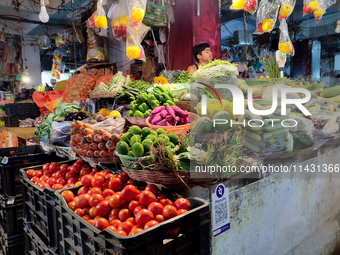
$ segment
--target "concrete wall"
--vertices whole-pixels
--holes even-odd
[[[30,88],[38,86],[41,84],[41,71],[40,52],[38,46],[35,44],[31,44],[27,43],[22,45],[23,70],[25,71],[25,64],[26,64],[24,60],[26,57],[27,61],[28,73],[29,73],[30,81],[26,84],[26,88]]]
[[[229,196],[230,200],[230,214],[231,218],[230,229],[226,232],[212,239],[212,254],[218,255],[330,255],[340,241],[340,173],[318,176],[312,173],[305,173],[298,177],[296,175],[284,176],[277,174],[272,175],[238,189],[231,189]],[[339,148],[305,162],[307,163],[315,162],[339,164],[338,160],[340,151]],[[208,198],[211,192],[215,187],[209,189],[194,189],[195,194]]]

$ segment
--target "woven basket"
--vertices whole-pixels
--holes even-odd
[[[90,91],[92,92],[88,92],[90,98],[94,100],[94,99],[109,98],[114,98],[117,94],[117,92],[115,91]]]

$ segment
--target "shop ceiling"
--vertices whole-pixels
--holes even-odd
[[[91,7],[91,0],[72,0],[60,0],[49,0],[49,4],[46,7],[50,18],[47,24],[43,23],[39,21],[40,4],[40,0],[0,0],[0,29],[5,26],[5,32],[8,34],[21,35],[25,37],[51,33],[58,33],[62,32],[67,28],[71,28],[74,20],[75,24],[80,23],[81,14]],[[18,10],[14,10],[16,6]]]

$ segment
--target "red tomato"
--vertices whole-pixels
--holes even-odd
[[[50,177],[46,182],[52,187],[55,183],[56,185],[56,179],[54,177]]]
[[[137,201],[133,200],[129,203],[128,208],[130,211],[131,212],[133,212],[136,207],[140,205],[141,204]]]
[[[109,220],[110,222],[116,219],[119,219],[119,213],[120,209],[116,208],[115,208],[111,210],[109,216]]]
[[[61,184],[54,184],[52,187],[52,189],[57,190],[62,189],[65,187]]]
[[[73,201],[74,200],[74,196],[73,192],[66,190],[62,192],[61,195],[65,200],[67,204]]]
[[[91,169],[89,168],[83,167],[80,171],[79,175],[82,176],[87,175],[85,174],[90,174],[91,173]]]
[[[69,184],[76,184],[78,180],[77,179],[73,177],[73,178],[68,179],[67,182]]]
[[[103,192],[103,197],[105,198],[111,196],[115,194],[114,191],[113,191],[109,189],[105,189]]]
[[[104,182],[105,181],[104,177],[100,176],[94,176],[91,181],[92,188],[93,187],[101,187],[101,186]]]
[[[105,179],[110,179],[113,175],[114,174],[110,173],[105,175]]]
[[[134,217],[130,217],[125,221],[128,222],[129,222],[133,224],[134,225],[136,225],[135,218]]]
[[[136,214],[135,219],[136,223],[139,224],[144,225],[148,222],[152,220],[154,220],[154,216],[152,212],[146,209],[142,209]]]
[[[128,173],[123,172],[118,174],[118,178],[121,179],[122,183],[126,183],[127,182],[129,178],[127,174]]]
[[[186,209],[188,212],[191,208],[191,205],[189,201],[190,200],[188,200],[184,198],[179,198],[175,201],[174,206],[175,206],[177,210],[184,209]]]
[[[159,222],[155,220],[152,220],[148,222],[144,225],[144,230],[145,230],[158,224],[159,224]]]
[[[33,178],[35,176],[39,178],[43,175],[43,171],[41,170],[37,170],[39,171],[35,171],[33,174]]]
[[[102,195],[100,194],[93,194],[90,199],[89,201],[89,205],[92,207],[95,207],[96,206],[103,201],[104,201],[104,199]]]
[[[82,185],[88,187],[92,186],[91,185],[92,179],[93,177],[89,175],[84,175],[83,177],[82,175],[81,181]]]
[[[45,182],[49,179],[49,177],[45,175],[44,175],[40,177],[40,181],[41,180]]]
[[[75,165],[73,165],[69,167],[69,172],[73,173],[74,175],[78,175],[79,174],[81,170],[81,166]]]
[[[181,228],[179,227],[175,229],[174,229],[168,233],[170,237],[173,237],[177,236],[180,232]]]
[[[108,188],[111,189],[116,192],[121,190],[122,186],[122,182],[121,179],[117,178],[114,178],[110,179],[110,180],[108,184]]]
[[[68,207],[73,211],[77,209],[77,208],[74,201],[73,201],[69,203],[68,202]]]
[[[51,173],[57,172],[60,168],[60,167],[59,163],[55,162],[54,162],[52,163],[51,163],[49,167],[49,171],[53,172]]]
[[[152,202],[151,205],[150,203],[147,209],[151,211],[154,215],[162,214],[162,213],[164,206],[160,203],[156,202]]]
[[[132,179],[130,179],[126,182],[128,185],[132,185],[137,186],[138,184],[138,182]]]
[[[56,182],[58,184],[64,185],[63,186],[67,184],[67,181],[63,178],[61,177],[57,179]]]
[[[80,208],[77,208],[74,212],[81,217],[84,216],[84,210]]]
[[[145,206],[146,207],[150,204],[154,202],[156,202],[157,199],[155,195],[152,192],[145,190],[141,192],[139,199],[140,204]]]
[[[118,226],[118,230],[122,230],[126,233],[130,233],[130,232],[134,225],[130,222],[127,221],[122,223]]]
[[[88,192],[88,194],[92,196],[94,194],[101,194],[102,196],[102,192],[101,189],[97,187],[95,187],[91,188]]]
[[[185,213],[189,211],[185,209],[181,209],[177,211],[177,215],[180,215]]]
[[[90,215],[86,215],[82,216],[83,219],[87,221],[92,219]]]
[[[128,201],[132,201],[137,195],[139,193],[136,187],[132,185],[128,185],[121,191],[121,195],[124,200]]]
[[[102,217],[107,216],[110,212],[112,208],[111,207],[108,201],[105,200],[103,201],[98,204],[97,203],[96,209],[97,215],[102,216]]]
[[[47,163],[43,165],[43,169],[41,170],[45,171],[49,170],[49,168],[51,164],[49,163]]]
[[[103,230],[109,226],[109,222],[107,221],[108,220],[102,217],[98,217],[94,219],[94,226],[100,230]]]
[[[87,207],[83,209],[84,211],[84,215],[89,215],[89,211],[91,207]]]
[[[127,236],[127,235],[124,231],[120,230],[117,230],[116,233],[123,236]]]
[[[130,211],[127,209],[121,209],[119,212],[119,218],[122,222],[127,220],[131,215]]]
[[[78,196],[83,194],[87,194],[89,190],[89,188],[84,186],[85,187],[81,187],[78,191],[77,194]]]
[[[44,171],[43,174],[49,177],[53,176],[52,175],[52,172],[48,171]]]
[[[84,208],[89,206],[89,201],[91,197],[91,196],[87,194],[83,194],[79,196],[74,198],[75,203],[77,208]]]
[[[169,205],[173,205],[173,202],[169,199],[162,199],[158,202],[160,203],[164,206]]]
[[[163,209],[162,215],[167,219],[173,218],[173,217],[177,216],[177,210],[174,206],[170,205],[166,205]]]
[[[138,234],[138,233],[143,231],[143,229],[141,228],[133,228],[129,234],[129,236],[132,236]]]
[[[86,221],[88,222],[88,223],[94,226],[94,220],[92,219]]]
[[[105,179],[106,174],[105,173],[104,171],[99,171],[101,172],[96,172],[95,176],[101,176]]]
[[[93,218],[97,217],[96,207],[91,207],[89,211],[89,215]]]
[[[109,189],[108,188],[108,186],[109,180],[105,180],[103,184],[101,186],[101,190]]]
[[[56,179],[61,178],[65,178],[66,173],[63,171],[60,170],[55,173],[55,177]]]
[[[157,200],[159,201],[163,199],[168,199],[168,195],[167,194],[163,192],[159,192],[157,195]]]
[[[69,188],[75,186],[75,184],[69,183],[65,185],[64,184],[64,188]]]
[[[155,220],[156,220],[160,223],[164,221],[165,221],[165,219],[163,215],[160,214],[155,216]]]
[[[145,190],[152,192],[154,195],[158,195],[156,194],[159,193],[159,188],[154,184],[148,184],[145,188]]]
[[[119,194],[115,194],[111,196],[108,200],[110,204],[110,205],[112,208],[116,208],[120,207],[123,203],[124,202],[122,198]]]
[[[31,179],[32,182],[35,183],[39,180],[39,177],[35,176],[34,175]]]
[[[60,165],[60,170],[64,170],[67,171],[69,166],[70,165],[65,164],[61,164],[63,165]]]
[[[122,222],[118,219],[113,219],[115,220],[110,221],[110,225],[115,226],[113,227],[118,228],[121,223]]]
[[[135,217],[136,215],[141,209],[145,209],[145,207],[140,205],[141,206],[137,206],[134,210],[133,213]]]
[[[31,170],[27,170],[26,173],[27,176],[30,180],[32,178],[35,171],[36,170],[29,169]]]
[[[106,228],[111,230],[115,232],[118,230],[113,226],[110,225]]]
[[[74,177],[75,175],[73,173],[69,172],[68,171],[65,175],[65,179],[67,179],[67,180]]]

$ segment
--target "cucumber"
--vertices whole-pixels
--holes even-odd
[[[262,127],[253,127],[246,125],[246,127],[245,128],[250,131],[252,132],[261,133],[262,131]]]
[[[261,148],[257,146],[256,146],[251,143],[247,141],[244,142],[244,147],[255,152],[260,153],[261,153]]]
[[[279,129],[272,132],[268,133],[266,133],[263,135],[263,139],[266,140],[272,139],[283,135],[289,132],[288,131],[287,129]]]
[[[258,142],[262,141],[262,138],[259,134],[252,132],[248,130],[246,130],[246,136],[251,139]]]
[[[271,122],[269,123],[265,125],[264,124],[263,130],[268,133],[269,132],[270,132],[281,129],[283,128],[281,124],[282,123],[277,123],[272,126],[272,123]]]

